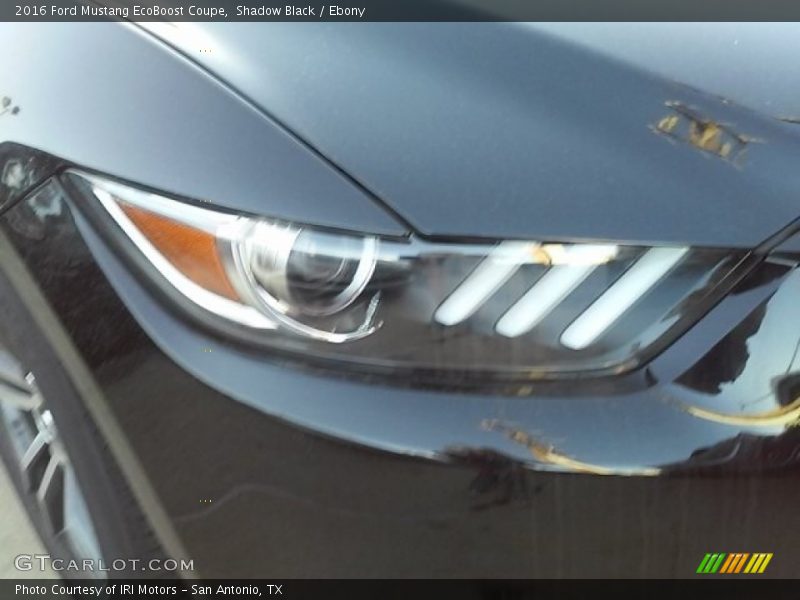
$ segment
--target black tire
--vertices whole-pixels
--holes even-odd
[[[142,565],[153,559],[165,560],[166,556],[114,460],[106,442],[99,432],[60,361],[18,294],[0,270],[0,341],[26,370],[31,371],[50,411],[91,515],[103,562],[109,566],[117,559],[140,559],[138,570],[110,570],[104,573],[108,578],[129,577],[159,578],[176,576],[174,572],[144,571]],[[25,490],[19,462],[8,438],[0,426],[0,454],[21,499],[45,546],[53,558],[71,559],[70,553],[65,544],[60,544],[48,527],[34,494]],[[69,578],[84,578],[88,575],[64,570],[60,575]],[[20,548],[19,554],[29,553],[26,549]]]

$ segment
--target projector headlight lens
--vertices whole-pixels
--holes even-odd
[[[155,269],[160,284],[171,288],[220,323],[235,323],[245,338],[303,356],[377,369],[491,374],[503,377],[533,379],[622,372],[641,364],[702,315],[725,292],[725,283],[745,257],[745,252],[672,246],[646,247],[612,243],[571,244],[513,241],[462,244],[432,242],[416,238],[390,239],[357,233],[322,230],[305,225],[227,213],[179,201],[94,176],[71,171],[70,176],[84,183],[137,249]]]
[[[314,316],[328,316],[342,311],[358,299],[370,282],[376,265],[378,241],[374,238],[338,235],[258,222],[251,231],[245,233],[233,246],[237,261],[245,273],[251,273],[256,289],[261,288],[283,304],[285,312]]]

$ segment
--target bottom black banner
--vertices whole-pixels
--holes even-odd
[[[669,581],[647,580],[266,580],[107,580],[0,580],[0,598],[72,599],[190,598],[274,598],[299,599],[311,598],[361,600],[386,600],[428,597],[459,600],[537,598],[584,598],[608,596],[641,598],[643,594],[656,592],[660,598],[685,598],[687,594],[725,593],[727,598],[752,597],[754,593],[769,594],[773,598],[781,598],[796,594],[793,581],[709,578],[705,580],[675,580]]]

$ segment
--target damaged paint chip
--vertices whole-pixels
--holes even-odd
[[[670,101],[665,104],[673,111],[663,117],[651,127],[656,133],[667,136],[673,140],[688,144],[702,151],[716,156],[740,166],[748,144],[758,141],[735,131],[728,125],[703,116],[696,111],[678,102]]]
[[[649,476],[655,476],[661,474],[661,469],[657,467],[642,466],[638,467],[616,466],[607,466],[585,462],[567,455],[559,451],[551,444],[541,441],[534,436],[512,425],[504,423],[496,419],[484,419],[481,423],[481,430],[502,433],[511,441],[526,447],[536,461],[542,464],[552,466],[561,471],[576,473],[588,473],[596,475]]]

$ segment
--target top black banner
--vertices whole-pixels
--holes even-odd
[[[329,4],[319,0],[185,0],[8,0],[0,3],[0,21],[98,21],[111,20],[150,21],[442,21],[791,21],[800,20],[800,3],[795,0],[337,0]]]

